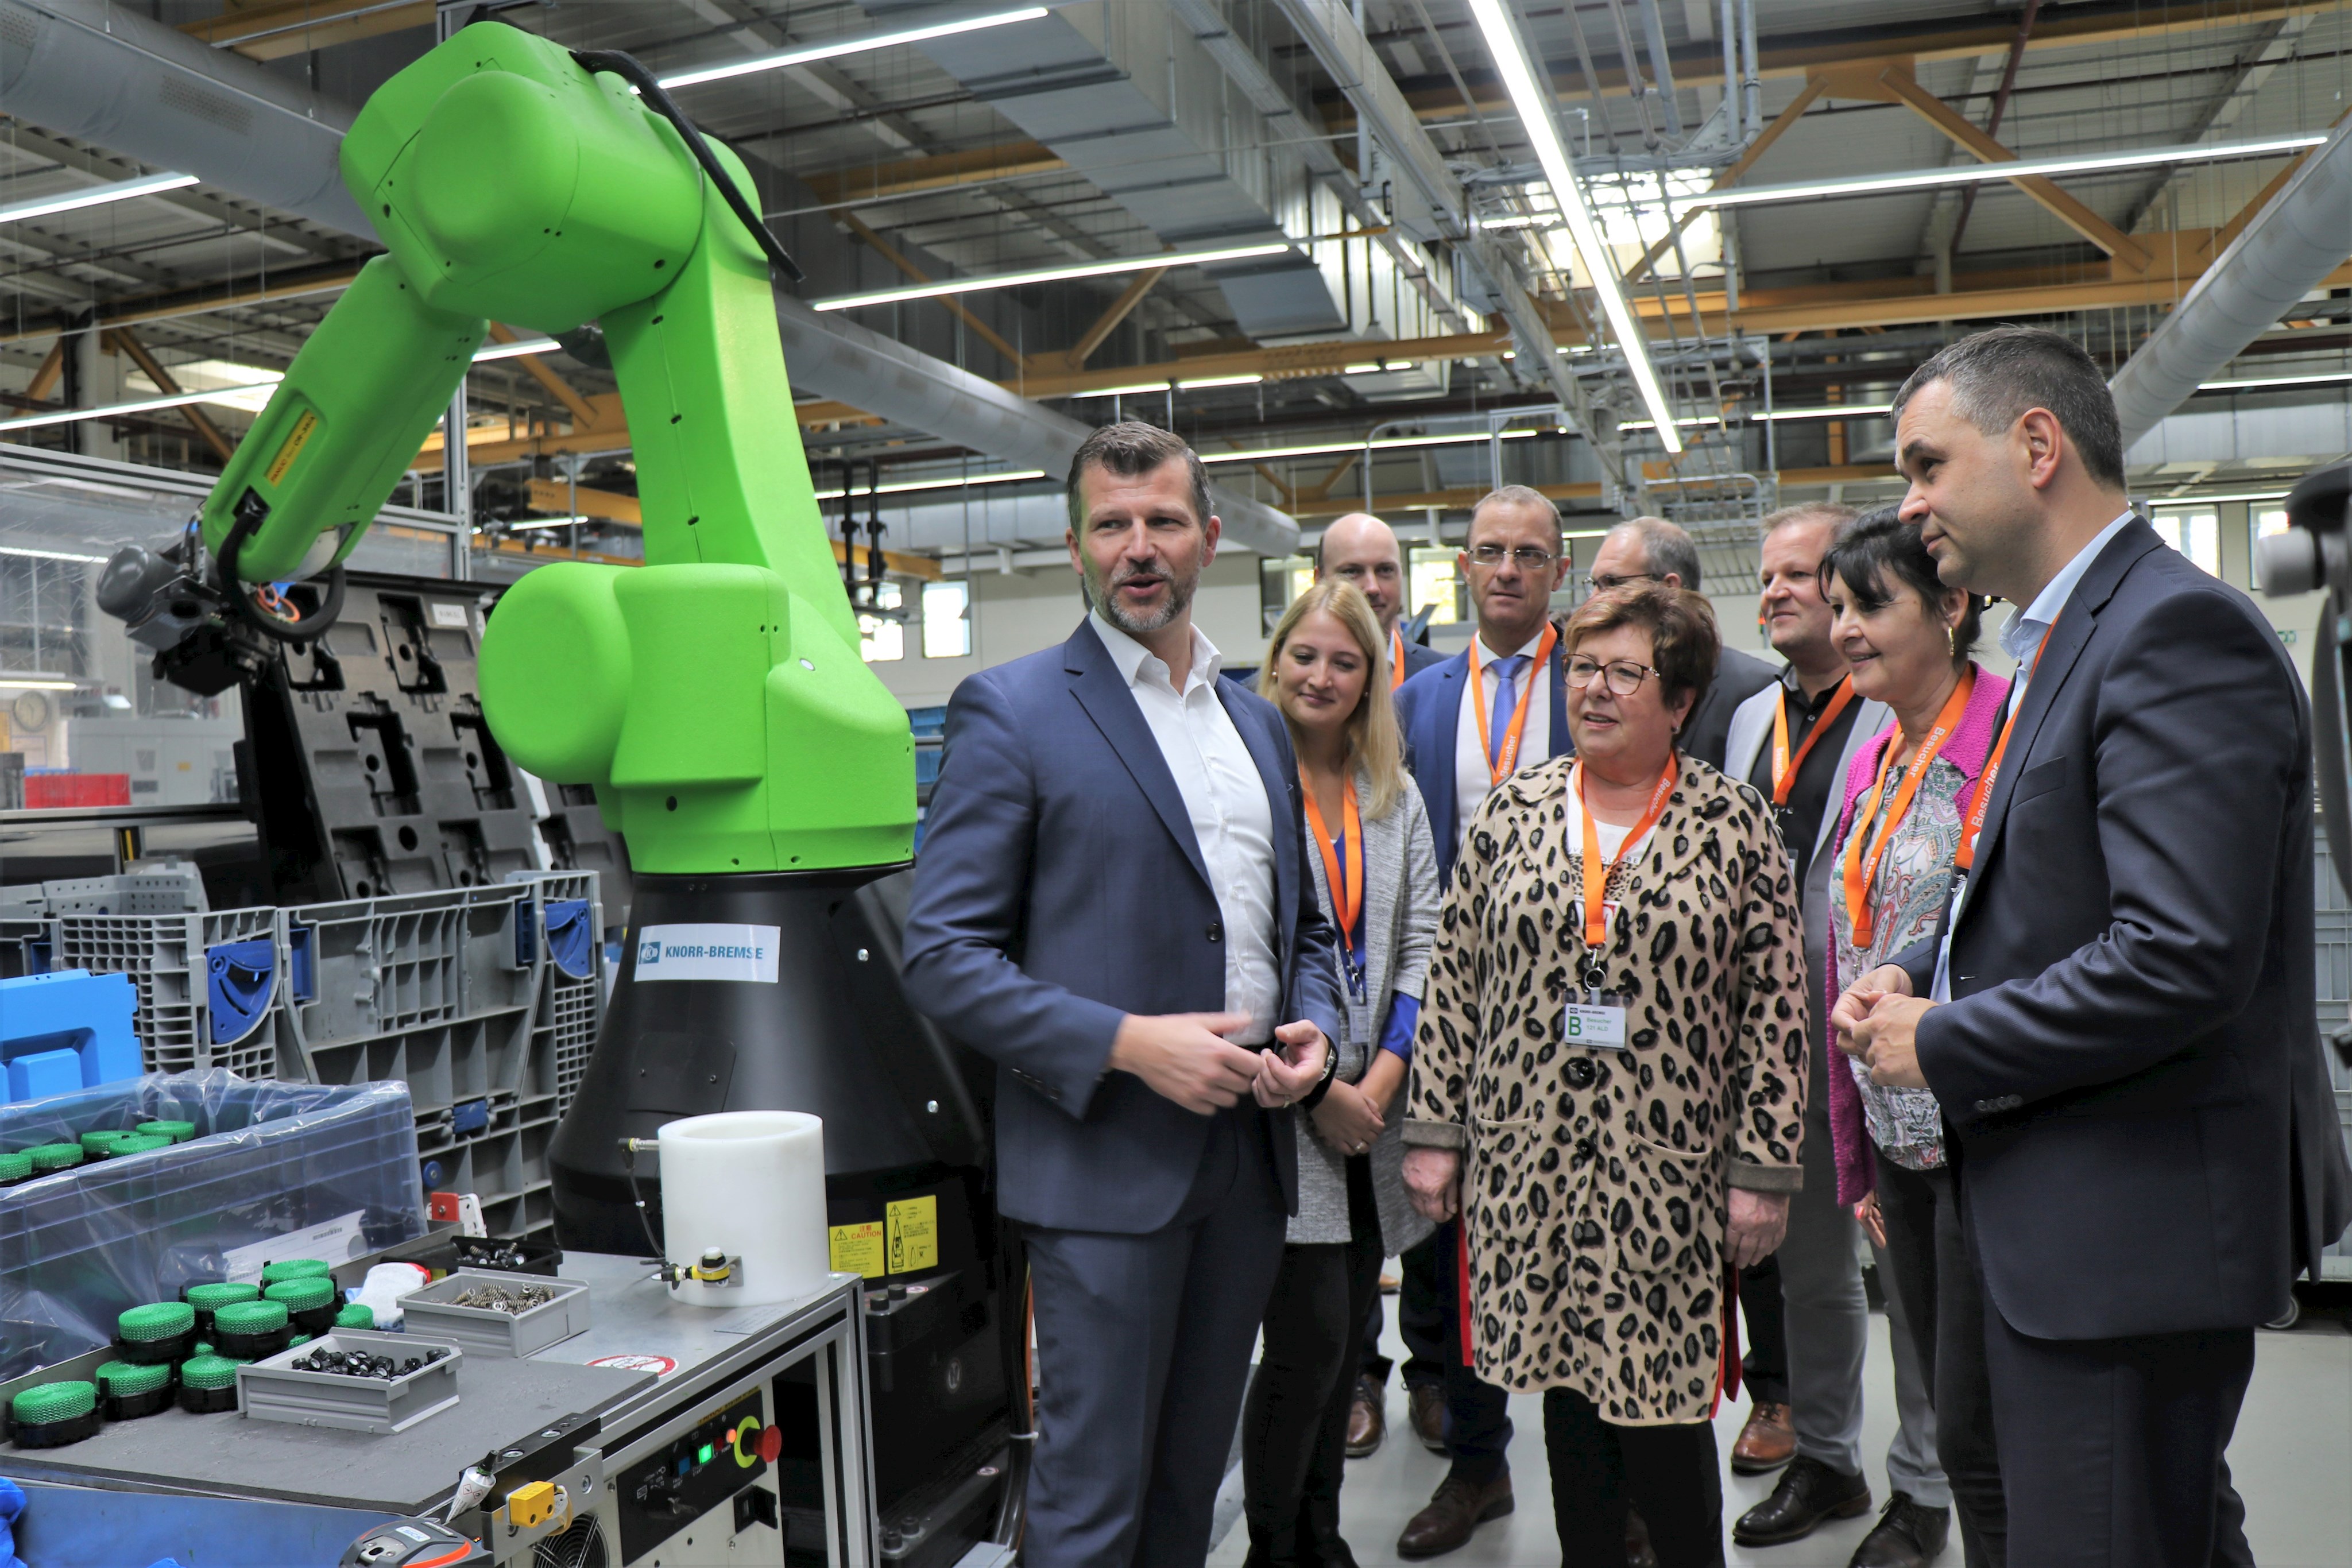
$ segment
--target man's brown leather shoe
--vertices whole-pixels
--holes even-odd
[[[1408,1385],[1410,1423],[1415,1435],[1430,1451],[1443,1454],[1447,1451],[1443,1428],[1444,1393],[1442,1385],[1416,1384]]]
[[[1468,1542],[1479,1524],[1511,1514],[1515,1506],[1510,1478],[1507,1471],[1484,1486],[1449,1475],[1433,1494],[1431,1502],[1409,1521],[1397,1543],[1398,1555],[1411,1561],[1449,1553]]]
[[[1790,1406],[1786,1404],[1759,1403],[1754,1406],[1735,1443],[1729,1465],[1734,1474],[1753,1475],[1767,1473],[1789,1463],[1797,1449]]]
[[[1360,1376],[1349,1410],[1344,1450],[1348,1458],[1368,1458],[1379,1449],[1385,1437],[1385,1385],[1375,1382],[1368,1376]]]

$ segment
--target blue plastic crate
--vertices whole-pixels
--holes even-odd
[[[139,1077],[142,1054],[133,1027],[137,998],[131,980],[120,974],[94,975],[83,969],[0,980],[0,1063],[5,1063],[5,1098],[9,1102],[26,1101]]]

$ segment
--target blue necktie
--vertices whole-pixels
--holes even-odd
[[[1528,654],[1515,654],[1493,660],[1490,666],[1496,674],[1496,685],[1488,733],[1490,768],[1500,764],[1506,741],[1507,728],[1517,704],[1519,676],[1530,662]]]

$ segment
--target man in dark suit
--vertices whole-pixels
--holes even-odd
[[[1208,1550],[1212,1511],[1241,1406],[1251,1347],[1278,1265],[1297,1183],[1291,1104],[1312,1103],[1327,1082],[1342,1009],[1331,946],[1308,870],[1297,764],[1279,713],[1216,674],[1220,655],[1191,622],[1192,596],[1220,537],[1199,459],[1176,436],[1131,422],[1095,432],[1072,464],[1070,552],[1095,609],[1064,645],[969,677],[955,693],[906,931],[907,993],[946,1030],[998,1061],[999,1206],[1024,1228],[1034,1285],[1043,1400],[1024,1560],[1041,1568],[1201,1564]]]
[[[1316,580],[1333,574],[1345,578],[1363,591],[1390,644],[1392,689],[1423,669],[1444,662],[1444,655],[1423,643],[1406,641],[1399,629],[1410,597],[1409,578],[1398,539],[1387,523],[1368,513],[1349,513],[1330,522],[1320,536],[1317,548]]]
[[[1896,397],[1898,465],[1911,484],[1905,502],[1947,582],[2021,606],[2002,635],[2021,676],[1959,854],[1963,874],[1941,937],[1864,977],[1833,1010],[1842,1040],[1883,1083],[1930,1088],[1943,1107],[1968,1238],[1983,1279],[1989,1366],[2014,1562],[2150,1568],[2252,1563],[2223,1458],[2252,1368],[2254,1327],[2283,1312],[2292,1280],[2343,1227],[2326,1197],[2344,1168],[2314,1019],[2311,721],[2280,640],[2247,600],[2170,549],[2126,507],[2117,420],[2099,370],[2070,339],[2005,327],[1964,339],[1924,364]]]
[[[1521,767],[1570,752],[1561,652],[1549,621],[1551,597],[1565,577],[1566,563],[1557,506],[1535,489],[1510,485],[1478,501],[1457,564],[1469,591],[1478,626],[1471,647],[1410,678],[1398,695],[1398,716],[1411,767],[1429,811],[1442,882],[1449,881],[1466,827],[1492,786]],[[1399,1316],[1408,1326],[1424,1321],[1444,1362],[1443,1447],[1452,1459],[1449,1473],[1428,1505],[1409,1521],[1399,1541],[1399,1554],[1414,1559],[1442,1554],[1465,1543],[1479,1523],[1508,1514],[1515,1505],[1506,1454],[1512,1436],[1505,1391],[1478,1380],[1461,1362],[1456,1270],[1460,1241],[1456,1227],[1449,1223],[1404,1258]],[[1416,1426],[1435,1414],[1436,1391],[1423,1388],[1414,1407]]]
[[[1664,517],[1639,517],[1614,527],[1604,538],[1589,571],[1592,587],[1599,592],[1633,581],[1657,581],[1701,592],[1701,568],[1696,546],[1687,532]],[[1774,685],[1780,674],[1772,665],[1731,647],[1727,637],[1722,641],[1716,676],[1703,700],[1686,720],[1678,745],[1683,751],[1718,768],[1723,768],[1733,715],[1744,701]]]

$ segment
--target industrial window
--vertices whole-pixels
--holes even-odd
[[[887,580],[874,587],[876,611],[861,611],[857,618],[861,640],[861,653],[867,663],[901,661],[906,655],[905,629],[901,617],[894,613],[902,607],[901,584]]]
[[[2218,515],[2210,510],[2158,510],[2151,516],[2151,525],[2167,544],[2184,554],[2210,575],[2221,576]]]
[[[926,582],[921,594],[922,629],[922,656],[928,659],[969,657],[972,651],[971,629],[969,618],[970,587],[967,580]]]
[[[1296,555],[1261,562],[1261,595],[1262,632],[1268,636],[1293,601],[1314,582],[1314,560],[1310,556]]]
[[[1410,550],[1408,567],[1409,594],[1404,612],[1409,618],[1426,607],[1431,607],[1430,624],[1458,624],[1464,618],[1456,550],[1452,548],[1416,547]]]

